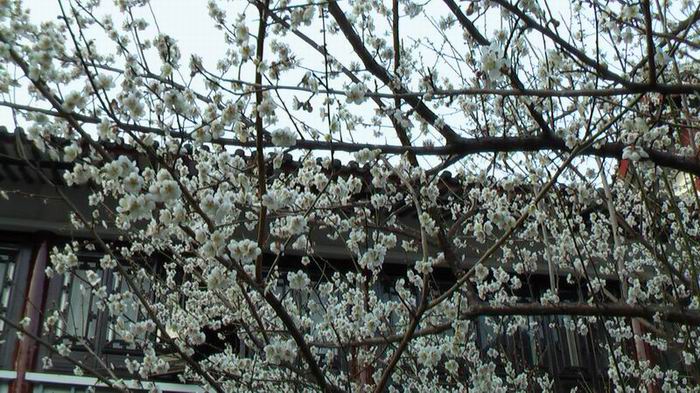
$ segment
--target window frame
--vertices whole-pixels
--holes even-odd
[[[23,316],[26,303],[26,294],[29,283],[30,273],[33,267],[33,262],[32,258],[35,257],[40,245],[7,237],[0,235],[0,248],[14,249],[16,251],[13,271],[12,284],[9,291],[8,300],[8,304],[5,312],[5,316],[12,321],[19,321]],[[13,329],[5,324],[0,331],[0,341],[5,341],[0,344],[0,369],[9,369],[13,368],[13,357],[18,341],[16,333]]]

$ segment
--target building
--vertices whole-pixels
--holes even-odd
[[[0,132],[0,190],[11,196],[9,200],[0,200],[0,313],[11,321],[20,321],[27,316],[31,320],[26,328],[41,340],[26,337],[20,340],[10,324],[0,322],[0,392],[76,392],[97,384],[94,377],[73,375],[74,365],[50,352],[40,341],[53,345],[65,335],[71,336],[72,356],[78,359],[89,359],[93,353],[106,364],[113,364],[115,374],[128,380],[132,388],[148,390],[152,385],[138,383],[126,369],[124,359],[142,357],[141,351],[116,337],[108,327],[111,323],[108,311],[98,307],[91,294],[81,289],[81,280],[87,280],[86,271],[95,269],[102,254],[96,249],[79,254],[80,265],[75,275],[46,277],[49,249],[76,240],[90,240],[90,233],[74,229],[69,219],[68,209],[50,182],[54,182],[78,204],[78,208],[87,210],[86,189],[64,186],[61,174],[68,166],[41,153],[25,140],[21,131],[9,133],[3,128]],[[575,386],[593,391],[607,391],[607,357],[601,349],[602,341],[599,329],[590,329],[587,335],[581,337],[565,327],[571,322],[567,316],[528,316],[531,331],[519,330],[512,334],[498,333],[481,317],[478,321],[478,344],[485,353],[491,348],[504,349],[524,367],[533,367],[547,372],[555,377],[555,390],[568,391]],[[537,299],[555,279],[562,301],[575,301],[584,296],[576,286],[567,283],[565,271],[553,278],[542,261],[537,274],[523,277],[522,300]],[[200,392],[200,387],[178,381],[178,361],[174,360],[168,373],[152,377],[161,392]],[[399,255],[388,255],[383,274],[387,283],[386,296],[394,296],[389,285],[406,271],[406,262]],[[341,269],[349,264],[337,250],[339,245],[327,241],[316,249]],[[56,324],[56,331],[48,335],[40,328],[39,322],[53,311],[58,311],[67,322]],[[119,293],[126,285],[108,274],[101,273],[100,279],[111,293]],[[453,272],[446,267],[437,267],[434,274],[436,280],[448,286],[454,279]],[[301,267],[299,255],[288,254],[280,263],[280,269],[295,269]],[[199,357],[215,351],[221,338],[212,332],[207,337],[209,345],[203,347]],[[656,356],[655,361],[676,365],[680,362],[666,354],[653,354],[649,348],[649,356]],[[224,339],[245,351],[244,344],[236,341],[235,335],[224,334]],[[608,284],[611,291],[620,295],[616,281],[609,277]],[[333,366],[348,370],[354,365],[338,360]],[[118,242],[118,233],[106,231],[101,235]],[[362,174],[365,169],[350,165],[344,170]],[[44,368],[42,362],[45,357],[53,359],[51,367]],[[318,278],[318,273],[309,269],[311,279]],[[155,270],[162,261],[152,260]],[[408,221],[416,219],[408,215],[401,218]],[[88,363],[99,369],[100,363]]]

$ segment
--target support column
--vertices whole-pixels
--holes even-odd
[[[23,316],[31,319],[26,331],[39,336],[41,327],[40,325],[41,313],[43,307],[44,291],[46,280],[45,272],[48,256],[48,245],[47,240],[43,240],[34,259],[26,301],[24,309]],[[17,379],[11,384],[10,391],[20,393],[30,393],[32,390],[32,383],[25,380],[26,372],[32,371],[38,350],[38,345],[35,340],[25,335],[25,337],[20,341],[15,362],[15,369],[17,373]]]

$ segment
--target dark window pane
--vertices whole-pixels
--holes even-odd
[[[6,247],[0,247],[0,313],[3,315],[7,315],[13,283],[18,251],[17,249]],[[5,331],[5,325],[3,321],[0,321],[0,335],[4,337]]]

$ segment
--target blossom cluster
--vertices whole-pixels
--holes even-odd
[[[282,0],[247,4],[209,0],[206,11],[223,39],[218,60],[192,53],[150,19],[146,0],[116,0],[119,13],[100,19],[100,1],[80,2],[58,20],[35,24],[19,0],[0,0],[0,107],[10,107],[16,120],[26,122],[31,153],[18,144],[13,166],[26,162],[46,181],[79,191],[64,193],[77,240],[52,246],[46,274],[63,295],[42,314],[42,331],[58,357],[72,357],[86,341],[77,331],[72,310],[89,309],[108,330],[103,335],[140,355],[118,360],[99,351],[92,363],[143,381],[177,370],[180,380],[218,391],[551,391],[559,383],[543,362],[569,362],[550,368],[581,367],[585,351],[610,364],[606,380],[612,390],[692,390],[698,383],[699,259],[696,180],[700,117],[695,98],[697,5],[689,0],[676,4],[573,2],[565,23],[544,1],[473,1],[453,7],[413,0],[333,2]],[[677,355],[678,364],[666,364],[638,354],[645,347]],[[18,319],[20,329],[31,328],[32,319]],[[48,370],[56,363],[49,355],[41,361]],[[68,304],[72,296],[85,304]],[[77,365],[76,375],[90,371]]]

